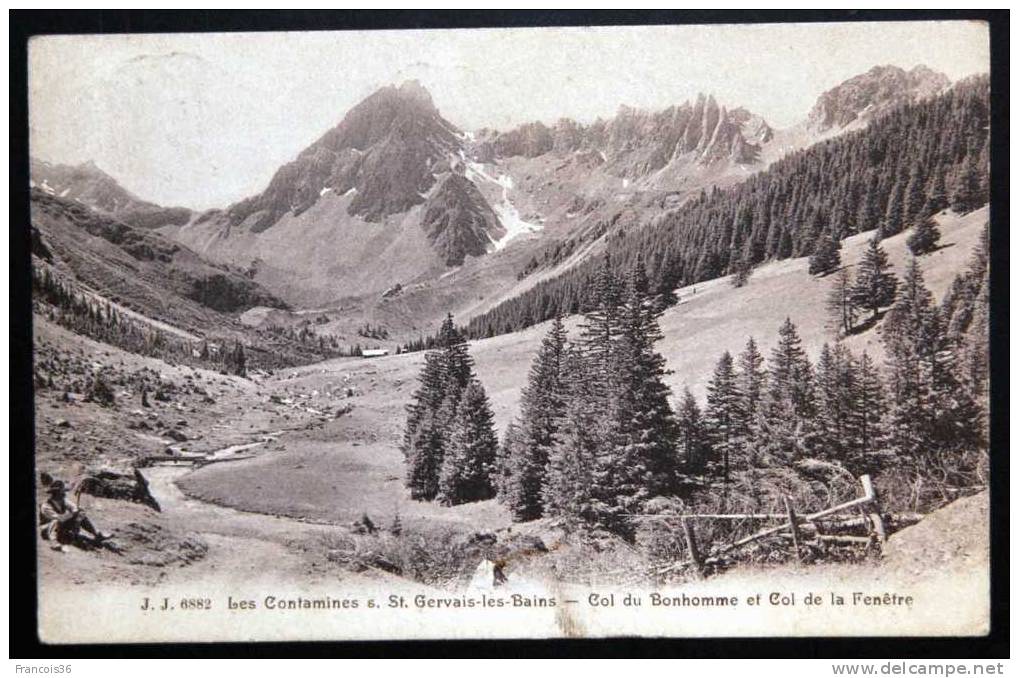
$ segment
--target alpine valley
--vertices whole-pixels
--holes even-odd
[[[314,633],[369,637],[352,610],[370,586],[388,593],[368,615],[422,612],[459,600],[548,612],[548,635],[631,633],[628,628],[575,626],[575,610],[602,605],[601,585],[683,586],[708,573],[691,606],[732,594],[725,581],[756,590],[867,590],[872,584],[965,613],[936,631],[951,635],[982,634],[987,590],[987,484],[989,461],[990,80],[985,74],[955,80],[925,67],[877,66],[821,92],[795,125],[777,126],[742,105],[706,93],[656,111],[623,106],[605,120],[534,120],[510,129],[461,129],[416,80],[385,86],[335,117],[335,124],[276,171],[262,191],[216,210],[154,204],[91,162],[71,167],[34,158],[30,167],[36,461],[42,493],[66,478],[95,524],[113,531],[111,544],[94,548],[38,548],[42,627],[54,628],[73,596],[115,580],[183,592],[229,590],[240,611],[298,599],[291,607],[344,608]],[[935,611],[871,619],[832,611],[830,633],[924,635]],[[735,627],[702,609],[710,634],[761,635],[749,613]],[[831,518],[828,509],[862,497],[871,508]],[[89,626],[68,631],[73,642],[109,641]],[[789,634],[818,622],[789,609]],[[497,615],[477,633],[506,634]],[[660,600],[685,601],[678,589]]]

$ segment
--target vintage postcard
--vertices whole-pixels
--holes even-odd
[[[968,21],[43,36],[29,42],[30,182],[39,638],[46,643],[597,637],[979,636],[989,631],[989,44],[987,24]]]

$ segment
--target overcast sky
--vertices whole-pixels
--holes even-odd
[[[30,43],[29,68],[31,147],[32,156],[53,162],[78,163],[91,159],[139,196],[168,206],[220,207],[262,190],[276,170],[339,121],[350,107],[381,86],[416,78],[429,89],[442,115],[465,130],[487,126],[502,129],[527,121],[570,117],[585,122],[613,114],[621,104],[652,109],[684,102],[700,92],[713,93],[723,106],[745,106],[779,128],[801,120],[821,92],[880,63],[908,68],[923,63],[955,80],[988,69],[989,53],[986,26],[972,22],[916,23],[450,30],[417,31],[40,37]]]

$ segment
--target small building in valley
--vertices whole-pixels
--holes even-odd
[[[361,354],[362,358],[369,358],[380,357],[388,355],[389,351],[386,349],[362,349]]]

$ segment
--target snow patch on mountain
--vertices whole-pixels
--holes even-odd
[[[481,180],[501,186],[501,198],[491,205],[505,231],[501,238],[490,238],[494,252],[502,250],[514,239],[520,236],[542,230],[542,225],[527,221],[522,218],[518,210],[509,199],[509,192],[514,186],[513,178],[505,174],[499,174],[494,177],[487,172],[483,164],[469,160],[461,153],[465,166],[465,176],[477,186]]]

